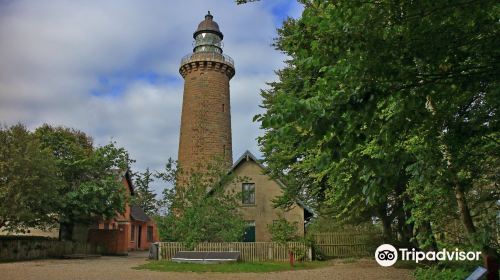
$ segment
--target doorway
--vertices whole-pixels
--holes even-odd
[[[255,228],[255,221],[247,221],[247,225],[245,229],[245,232],[243,238],[243,242],[255,242],[256,237]]]
[[[137,248],[140,249],[141,247],[142,231],[142,226],[138,226],[138,235]]]

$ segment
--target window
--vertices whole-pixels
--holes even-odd
[[[133,224],[131,227],[131,237],[130,239],[131,241],[135,241],[135,227]]]
[[[217,34],[211,33],[201,33],[196,36],[194,44],[195,44],[195,52],[209,52],[222,53],[221,48],[222,46],[221,39]]]
[[[104,228],[105,230],[109,230],[109,223],[104,223]]]
[[[222,112],[225,112],[225,104],[222,104]]]
[[[255,204],[255,184],[253,183],[243,183],[242,186],[242,203],[247,205],[251,205]]]
[[[148,226],[147,229],[147,240],[148,242],[152,242],[153,240],[153,228],[152,226]]]

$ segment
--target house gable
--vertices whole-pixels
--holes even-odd
[[[125,170],[120,171],[120,177],[123,183],[127,188],[127,191],[128,189],[130,195],[134,195],[134,189],[131,177],[130,171],[129,169],[125,169]]]
[[[284,183],[281,180],[272,178],[269,175],[265,174],[266,168],[265,166],[261,164],[259,160],[249,151],[248,150],[243,153],[243,154],[233,165],[230,170],[230,172],[236,173],[236,171],[235,170],[239,168],[243,163],[250,161],[254,162],[259,167],[262,174],[263,175],[269,178],[269,180],[273,180],[281,189],[285,189],[286,187]],[[314,212],[307,206],[301,201],[296,201],[293,206],[297,205],[305,210],[307,215],[311,217],[314,216]]]
[[[283,211],[274,207],[273,200],[277,197],[282,195],[284,186],[279,180],[275,180],[265,173],[265,167],[261,165],[251,153],[247,151],[235,163],[230,171],[236,176],[244,179],[244,181],[237,183],[233,182],[226,185],[226,190],[238,193],[242,191],[243,184],[253,184],[255,196],[255,203],[245,204],[240,200],[240,209],[244,219],[250,223],[255,222],[255,231],[256,241],[268,241],[272,238],[268,230],[268,225],[281,218],[284,218],[291,223],[297,222],[298,232],[300,235],[304,235],[304,207],[298,203],[294,203],[288,211]]]

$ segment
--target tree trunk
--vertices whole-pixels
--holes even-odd
[[[61,222],[60,224],[59,235],[59,240],[64,241],[72,241],[73,230],[74,224],[72,223],[65,223]]]
[[[406,224],[406,220],[404,216],[405,215],[399,215],[398,218],[398,222],[397,227],[398,225],[398,231],[400,238],[400,246],[407,248],[413,248],[417,247],[417,243],[412,242],[413,232],[413,225],[409,224],[409,225]]]
[[[397,220],[397,227],[400,239],[400,246],[408,248],[413,248],[417,246],[417,244],[412,242],[413,232],[413,222],[408,223],[411,217],[411,213],[405,210],[405,205],[408,205],[408,199],[404,192],[405,189],[403,183],[399,183],[395,189],[396,195],[395,203],[394,207],[396,212]]]
[[[419,247],[424,250],[429,251],[437,251],[438,249],[437,243],[434,235],[433,234],[431,223],[429,221],[425,221],[420,225],[418,229],[419,231],[423,236],[424,241],[427,246],[424,247],[419,244]]]
[[[458,208],[462,222],[469,237],[469,238],[473,236],[472,235],[476,233],[476,229],[473,222],[472,217],[470,213],[470,209],[468,207],[464,192],[461,186],[456,181],[455,183],[455,187],[454,188],[456,201],[457,201]]]
[[[387,242],[393,239],[392,231],[391,222],[388,217],[383,217],[385,218],[381,218],[382,223],[383,227],[383,236],[384,242]]]
[[[468,207],[463,188],[459,183],[456,177],[453,180],[455,196],[457,203],[461,219],[469,238],[471,238],[476,231],[469,208]],[[444,138],[443,131],[438,131],[439,138],[442,149],[441,150],[443,157],[446,161],[448,169],[452,170],[453,177],[457,172],[453,170],[452,157],[447,144],[443,139]],[[426,108],[434,115],[436,114],[436,111],[430,96],[427,96]]]
[[[473,221],[466,199],[464,189],[460,184],[455,177],[453,182],[455,195],[456,200],[461,219],[469,239],[473,244],[475,241],[476,228]],[[498,279],[498,275],[499,265],[498,266],[499,259],[498,252],[486,244],[483,246],[482,255],[483,259],[488,270],[487,279]],[[452,157],[447,144],[443,140],[443,133],[441,130],[438,135],[442,145],[442,153],[449,169],[452,170]],[[436,111],[433,105],[431,97],[427,96],[426,108],[435,116]],[[454,177],[457,172],[452,172]]]
[[[386,207],[387,206],[384,205],[377,207],[376,212],[382,223],[383,231],[382,236],[383,234],[383,241],[387,243],[388,242],[390,242],[393,238],[392,233],[392,229],[391,225],[392,219],[388,216],[387,215],[386,211]]]

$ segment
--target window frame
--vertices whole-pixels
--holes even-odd
[[[247,183],[242,183],[242,205],[254,205],[256,204],[256,200],[255,183],[245,182]],[[251,188],[246,188],[247,186],[251,186]]]

